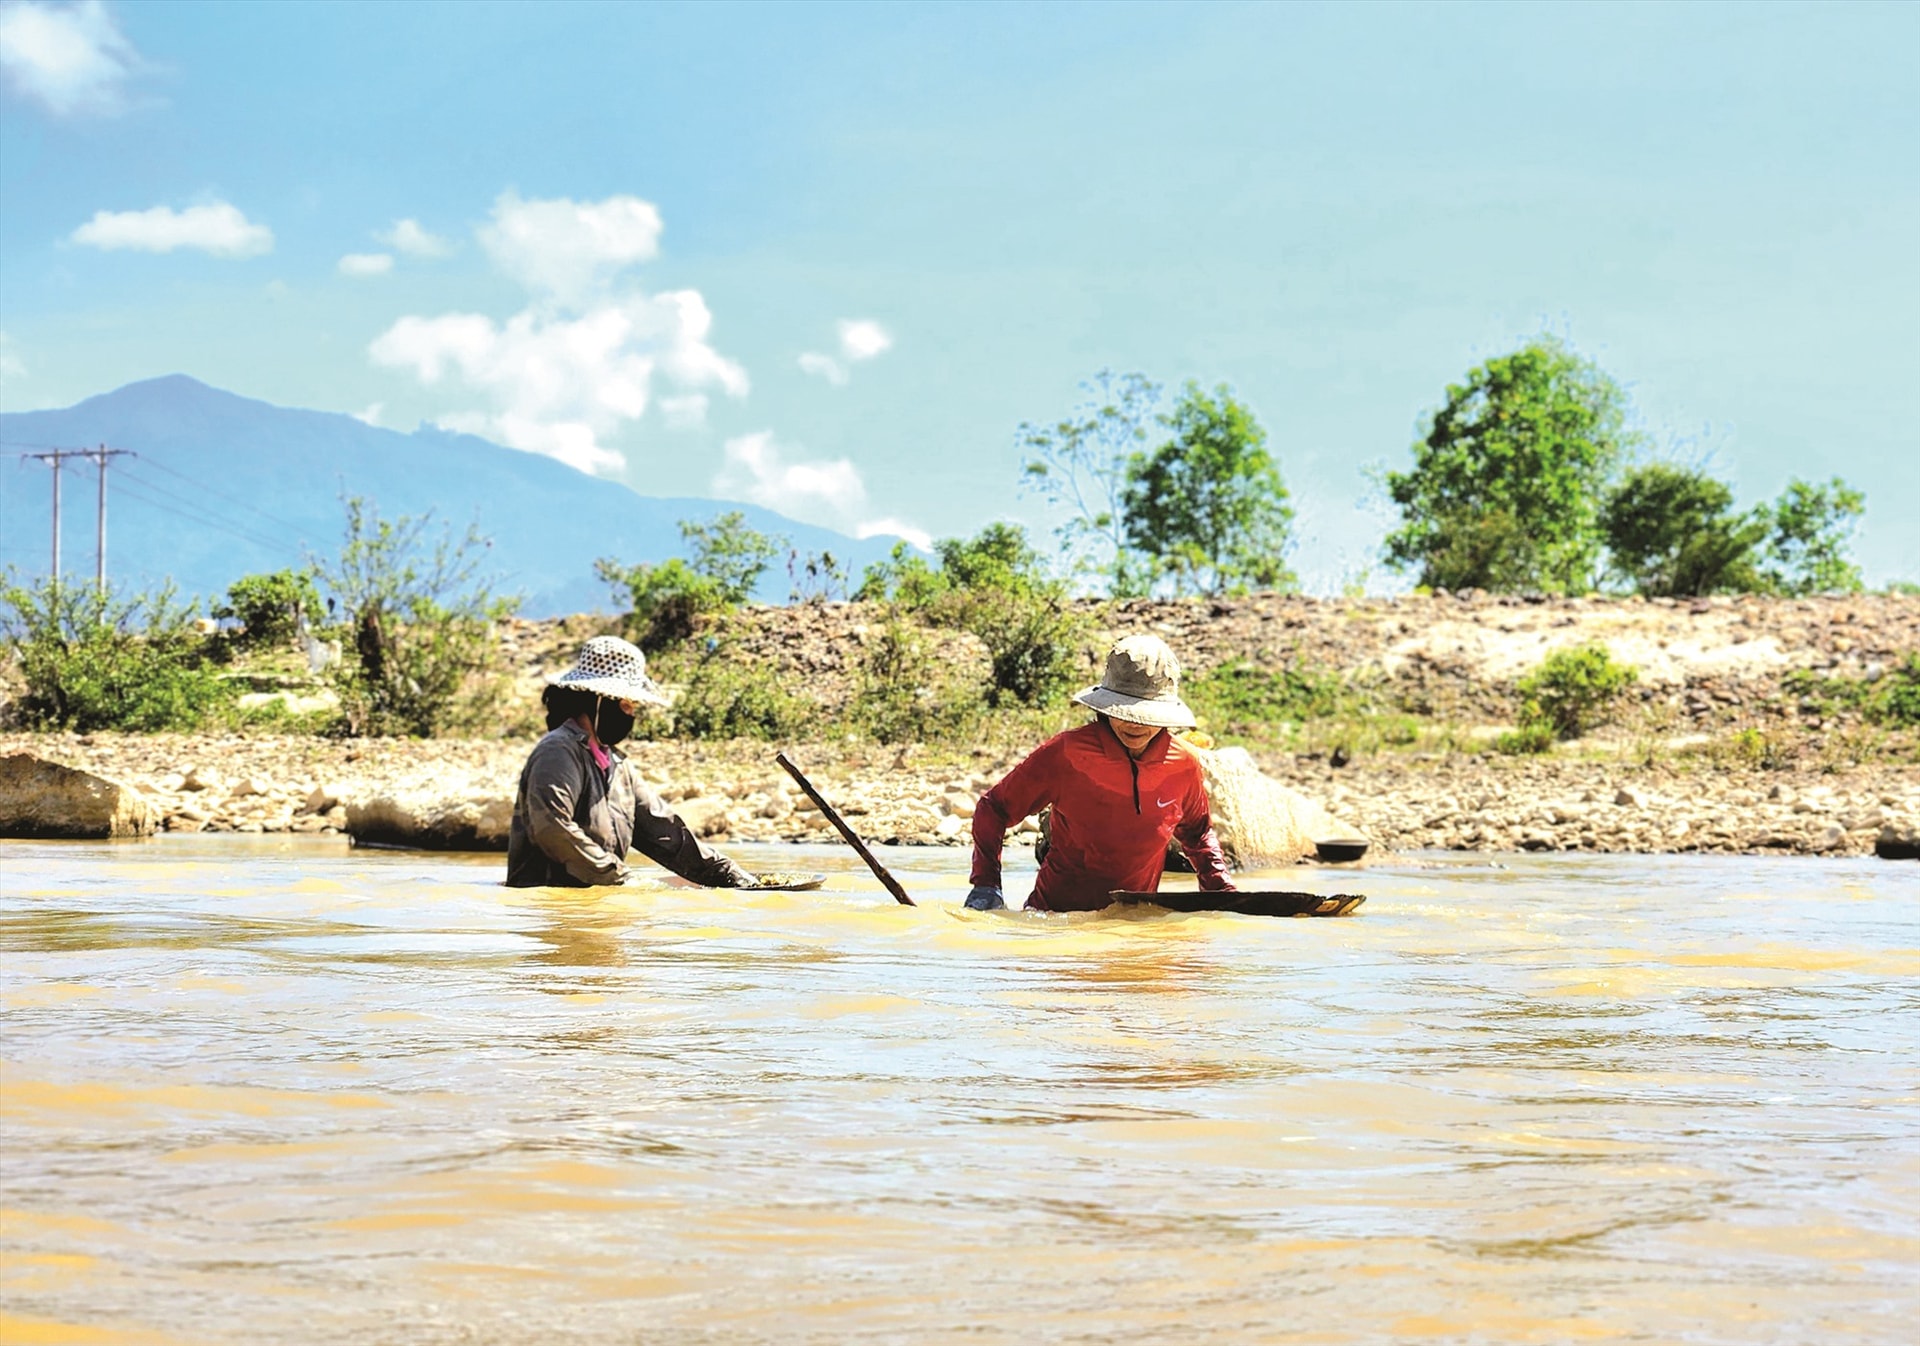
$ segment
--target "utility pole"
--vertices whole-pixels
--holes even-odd
[[[53,583],[57,586],[61,577],[61,476],[63,467],[69,459],[86,458],[94,462],[99,473],[96,518],[96,586],[105,588],[106,515],[106,477],[109,460],[121,456],[136,456],[130,450],[109,449],[104,443],[92,449],[58,449],[19,455],[23,460],[30,458],[47,463],[52,470],[51,571]]]

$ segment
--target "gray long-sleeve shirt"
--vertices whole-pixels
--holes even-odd
[[[509,836],[507,885],[516,887],[619,885],[630,873],[625,858],[631,848],[686,879],[711,887],[737,887],[752,884],[753,878],[733,861],[704,845],[659,796],[635,779],[627,758],[610,750],[610,768],[603,773],[593,756],[586,733],[570,721],[544,735],[533,749],[520,777]]]

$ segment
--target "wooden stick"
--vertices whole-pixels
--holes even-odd
[[[877,859],[865,844],[807,778],[796,764],[782,751],[776,754],[776,762],[786,771],[866,864],[883,885],[900,904],[910,906],[916,905],[901,885]]]

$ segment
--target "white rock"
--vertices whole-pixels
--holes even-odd
[[[1292,863],[1315,854],[1315,839],[1334,837],[1364,837],[1362,830],[1335,817],[1312,799],[1262,774],[1243,748],[1195,750],[1203,768],[1215,830],[1230,863],[1240,868],[1257,868]]]
[[[941,806],[946,814],[959,819],[971,819],[976,811],[977,796],[957,791],[946,793],[941,802]]]
[[[936,836],[943,840],[949,840],[957,837],[963,829],[964,825],[962,818],[953,814],[949,814],[940,819],[934,826],[933,831]]]
[[[156,813],[145,796],[130,786],[23,752],[0,757],[0,837],[35,838],[116,838],[148,835],[155,830]]]
[[[697,797],[681,801],[675,808],[676,813],[698,837],[712,837],[722,835],[730,830],[731,822],[727,812],[728,799],[721,797]]]

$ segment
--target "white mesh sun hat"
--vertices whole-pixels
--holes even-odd
[[[645,657],[642,651],[626,640],[612,636],[597,636],[585,641],[572,668],[548,679],[549,684],[588,691],[606,697],[663,706],[671,704],[669,695],[647,675]]]
[[[1120,720],[1147,726],[1172,729],[1193,728],[1197,722],[1190,708],[1180,699],[1178,688],[1180,665],[1172,650],[1157,636],[1140,634],[1127,636],[1116,642],[1109,653],[1101,683],[1074,696],[1072,700]]]

